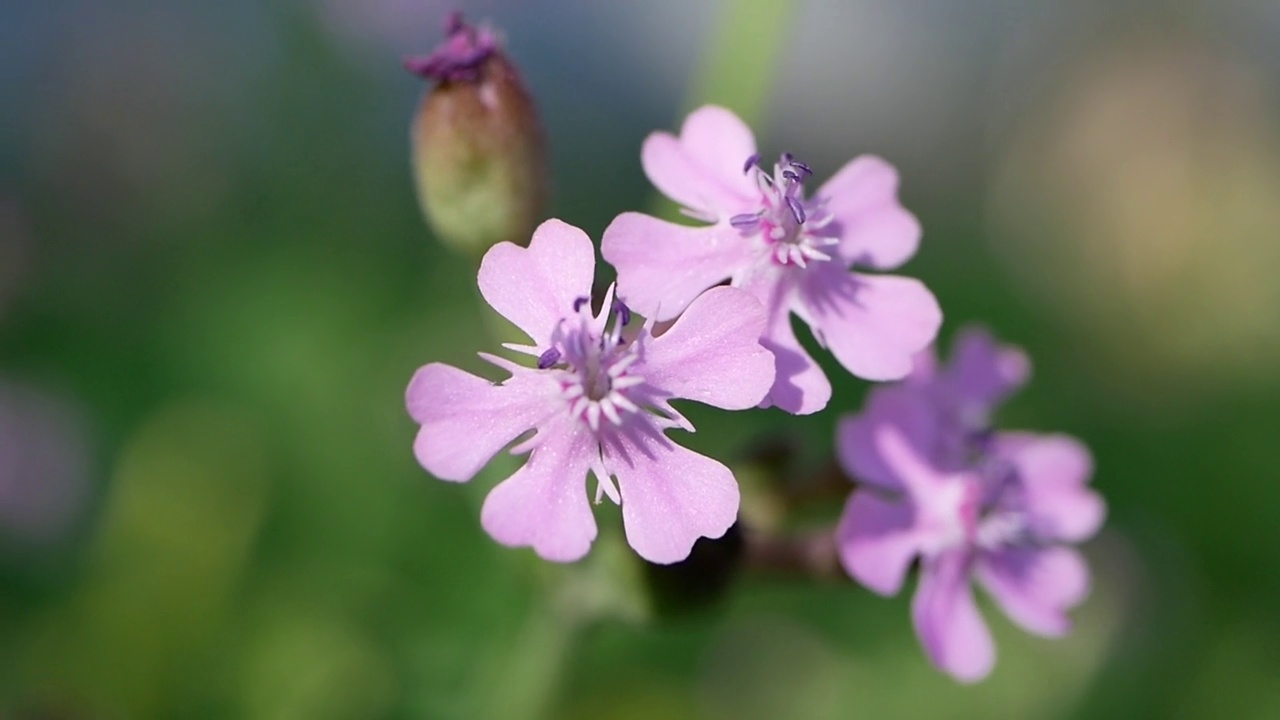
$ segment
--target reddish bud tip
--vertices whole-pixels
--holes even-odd
[[[498,41],[492,30],[486,27],[475,27],[466,24],[460,12],[454,11],[447,17],[445,25],[445,40],[428,55],[406,57],[403,67],[420,77],[441,83],[452,82],[476,82],[480,79],[482,66],[498,49]]]
[[[405,60],[405,67],[419,76],[436,81],[421,102],[412,127],[413,163],[419,199],[430,225],[439,240],[470,253],[482,254],[491,245],[504,241],[527,243],[536,224],[543,219],[548,187],[544,138],[533,100],[521,80],[519,72],[502,51],[494,31],[467,25],[456,12],[446,19],[446,40],[428,55]]]

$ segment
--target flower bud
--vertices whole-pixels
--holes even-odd
[[[547,196],[545,143],[533,100],[521,82],[518,72],[501,50],[497,36],[488,28],[465,25],[459,13],[452,13],[446,24],[446,40],[428,56],[406,59],[405,68],[435,84],[421,100],[411,131],[414,173],[419,202],[434,233],[447,244],[478,256],[495,243],[510,241],[525,245],[543,214]]]

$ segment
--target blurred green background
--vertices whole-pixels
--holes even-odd
[[[714,608],[647,620],[631,555],[606,536],[582,566],[555,568],[492,543],[478,526],[479,501],[511,465],[503,460],[466,487],[434,481],[414,463],[402,392],[416,366],[442,360],[478,371],[475,351],[490,348],[470,261],[439,249],[418,215],[408,165],[407,124],[423,85],[398,67],[401,55],[434,46],[447,5],[437,0],[352,0],[187,2],[53,0],[0,6],[0,718],[501,718],[1280,717],[1280,471],[1280,58],[1280,4],[1265,0],[1186,3],[968,0],[602,3],[524,0],[459,2],[470,17],[499,25],[545,115],[555,175],[554,214],[597,236],[614,214],[654,203],[637,154],[649,130],[676,128],[686,109],[712,99],[751,116],[765,154],[791,150],[824,178],[857,153],[880,153],[903,171],[902,197],[926,227],[921,252],[905,271],[928,282],[948,314],[942,338],[975,319],[1032,353],[1036,379],[1002,414],[1003,425],[1073,433],[1091,445],[1110,512],[1107,530],[1086,547],[1097,577],[1074,634],[1061,642],[1030,638],[990,611],[1001,659],[988,682],[963,688],[929,667],[910,630],[907,596],[887,601],[848,583],[745,574]],[[798,420],[777,413],[690,413],[701,432],[680,441],[733,462],[764,437],[798,449],[791,472],[823,468],[837,415],[859,408],[865,385],[844,378],[827,413]],[[615,531],[617,510],[605,504],[596,515]]]

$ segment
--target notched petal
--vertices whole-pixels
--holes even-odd
[[[636,371],[648,384],[672,397],[689,399],[725,409],[740,410],[755,406],[763,399],[773,383],[775,374],[775,356],[761,345],[760,338],[765,326],[764,307],[746,291],[728,287],[717,287],[709,290],[697,298],[669,330],[646,345],[643,361],[636,366]]]
[[[604,447],[606,465],[617,478],[622,497],[624,528],[629,543],[642,558],[658,564],[668,564],[685,560],[699,537],[717,538],[723,535],[736,520],[739,503],[739,488],[730,470],[719,462],[681,447],[652,426],[635,424],[611,437]]]
[[[554,411],[554,385],[541,382],[542,378],[515,376],[500,385],[445,364],[433,363],[419,368],[406,390],[406,407],[412,418],[421,425],[414,446],[415,457],[426,470],[440,479],[458,482],[469,480],[500,450]]]
[[[582,230],[553,218],[544,222],[535,230],[528,249],[509,243],[501,243],[490,248],[483,258],[478,276],[479,289],[486,300],[494,309],[528,335],[537,347],[544,348],[560,320],[571,314],[574,300],[591,292],[595,265],[594,244]]]
[[[704,106],[690,114],[684,123],[679,137],[663,131],[654,133],[643,143],[641,155],[642,165],[650,181],[666,196],[701,215],[722,219],[737,212],[749,209],[755,193],[754,183],[742,170],[745,162],[755,154],[754,136],[744,122],[729,110],[716,106]]]
[[[594,436],[579,423],[567,418],[539,429],[541,440],[532,451],[525,465],[493,489],[486,498],[481,513],[481,525],[498,542],[511,547],[530,547],[541,557],[549,561],[568,562],[578,560],[587,554],[597,532],[586,488],[587,471],[592,466],[592,454],[599,452]]]

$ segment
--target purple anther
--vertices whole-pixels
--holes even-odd
[[[628,325],[631,319],[632,312],[626,304],[619,300],[615,300],[614,305],[614,310],[617,314],[619,323],[624,326]]]
[[[759,223],[759,215],[750,213],[734,215],[728,222],[734,227],[740,230],[748,230],[753,228]]]
[[[800,171],[804,178],[807,178],[813,175],[811,168],[805,163],[799,161],[791,160],[788,164],[794,169]]]
[[[541,354],[538,359],[537,366],[540,369],[548,369],[557,363],[561,357],[561,352],[556,348],[552,347]]]
[[[792,164],[794,156],[788,152],[784,152],[781,156],[781,164],[788,165]]]
[[[996,437],[996,432],[994,427],[989,426],[973,431],[969,434],[969,441],[976,447],[984,450],[988,449]]]
[[[744,164],[743,169],[744,174],[748,173],[752,168],[758,166],[760,159],[760,155],[756,152],[748,158]]]
[[[589,303],[590,299],[584,296],[576,298],[573,303],[573,308],[574,312],[579,312],[583,305]]]
[[[806,217],[802,204],[795,198],[789,195],[784,198],[790,209],[797,224],[804,224]]]
[[[800,176],[796,173],[790,170],[784,170],[782,174],[786,178],[793,181],[798,182],[801,180]]]

